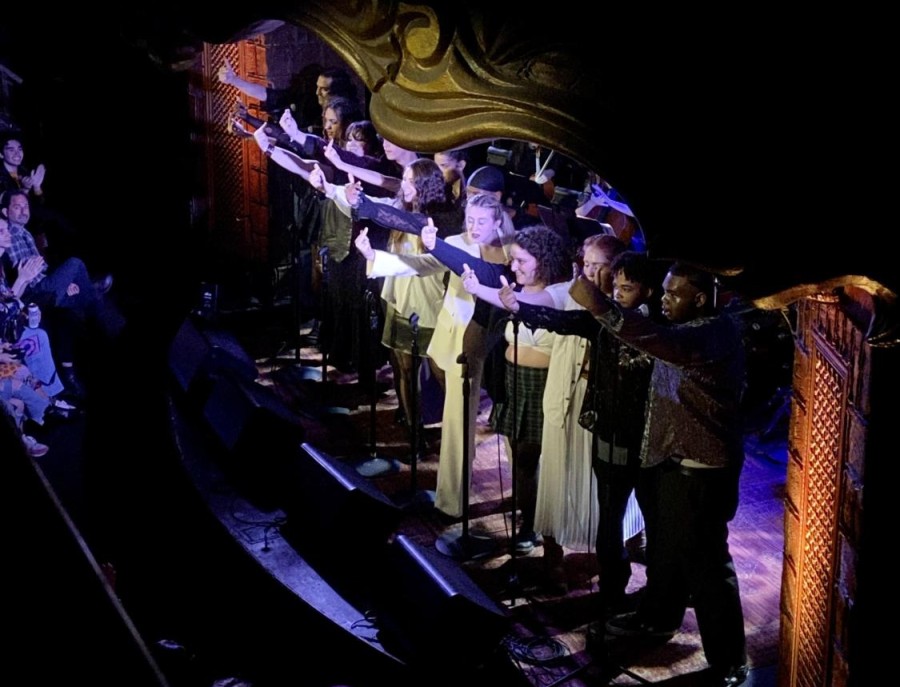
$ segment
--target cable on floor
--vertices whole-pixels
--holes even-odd
[[[561,642],[551,637],[536,637],[529,639],[524,639],[508,635],[503,641],[503,645],[511,657],[518,661],[524,662],[536,665],[551,663],[569,655],[569,649]]]

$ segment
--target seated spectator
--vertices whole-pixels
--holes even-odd
[[[22,427],[24,415],[24,403],[18,399],[7,399],[0,394],[0,421],[6,422],[15,427],[15,430],[27,454],[31,457],[35,458],[44,456],[49,450],[48,446],[37,441],[34,437],[24,434]]]
[[[2,165],[0,165],[0,197],[13,190],[23,190],[30,199],[32,214],[31,231],[41,254],[50,262],[57,262],[74,254],[78,249],[78,238],[72,225],[65,216],[47,204],[43,186],[47,170],[42,163],[31,168],[24,164],[25,151],[20,134],[8,132],[0,137],[2,148]]]
[[[16,351],[46,395],[50,397],[55,407],[64,415],[76,408],[58,397],[66,390],[54,361],[47,332],[40,327],[40,311],[37,307],[26,315],[22,312],[23,304],[19,298],[27,282],[38,268],[39,263],[33,258],[21,269],[15,281],[9,285],[6,276],[5,255],[11,240],[7,221],[0,217],[0,343],[7,352]],[[75,396],[81,390],[73,389]]]
[[[24,149],[21,135],[11,132],[6,132],[0,139],[0,156],[2,160],[0,167],[0,193],[15,189],[25,190],[33,198],[43,198],[43,186],[46,170],[42,163],[29,170],[23,163],[24,159]]]
[[[26,226],[30,218],[30,209],[27,196],[21,190],[6,193],[0,208],[0,213],[8,222],[8,228],[11,239],[10,246],[5,252],[10,267],[24,273],[28,279],[18,297],[27,302],[35,302],[52,322],[66,328],[93,325],[108,338],[116,337],[124,325],[124,319],[103,297],[112,286],[112,276],[108,275],[97,282],[92,282],[85,264],[78,258],[69,258],[54,269],[49,269]],[[73,370],[75,336],[53,336],[56,342],[73,346],[70,350],[60,353],[61,365],[60,373],[67,387],[75,389],[81,386]]]

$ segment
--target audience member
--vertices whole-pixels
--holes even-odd
[[[44,191],[46,169],[43,162],[31,168],[24,164],[25,154],[22,134],[7,132],[0,136],[0,145],[2,145],[2,165],[0,165],[0,197],[14,190],[24,191],[29,199],[31,210],[31,222],[30,229],[38,249],[51,265],[55,265],[78,252],[81,248],[75,229],[64,215],[47,203],[47,197]]]
[[[6,132],[0,136],[0,156],[2,160],[0,167],[0,194],[13,189],[20,189],[26,191],[32,198],[43,199],[43,184],[46,172],[45,166],[41,163],[30,169],[24,166],[24,149],[21,135],[13,132]]]
[[[62,414],[76,409],[72,405],[57,398],[64,392],[65,388],[54,361],[47,332],[41,326],[40,308],[34,308],[34,312],[25,312],[21,297],[27,284],[33,279],[41,267],[40,258],[31,258],[24,260],[12,284],[7,277],[7,272],[12,270],[6,252],[12,241],[7,219],[0,217],[0,341],[10,348],[14,346],[34,377]],[[76,397],[81,390],[77,388],[71,391]],[[69,332],[63,331],[62,336],[71,336]]]
[[[111,275],[92,283],[85,264],[78,258],[69,258],[54,269],[49,269],[26,226],[30,218],[30,210],[27,195],[18,189],[5,194],[0,213],[7,220],[11,241],[6,253],[10,265],[28,276],[27,283],[19,297],[26,302],[35,302],[52,322],[52,326],[66,326],[68,335],[52,337],[59,343],[60,373],[66,386],[72,390],[81,388],[81,384],[74,372],[73,365],[75,354],[75,328],[85,325],[92,325],[108,338],[117,336],[125,323],[120,313],[104,300],[104,296],[111,286]],[[66,346],[65,352],[61,344]]]

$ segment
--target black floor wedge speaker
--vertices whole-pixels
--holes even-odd
[[[485,593],[456,561],[414,541],[405,535],[398,535],[390,545],[386,558],[385,575],[381,582],[375,605],[375,620],[383,646],[412,665],[421,667],[438,666],[449,675],[458,671],[462,674],[474,667],[485,663],[499,652],[504,637],[510,630],[510,617],[507,611]]]
[[[215,377],[224,374],[249,382],[257,378],[258,372],[255,362],[243,348],[234,336],[227,331],[215,328],[202,321],[189,317],[184,320],[170,346],[168,358],[169,366],[176,383],[182,392],[196,396],[202,401],[209,392]]]
[[[300,417],[286,406],[273,390],[260,384],[226,375],[215,378],[202,409],[203,416],[221,448],[220,463],[224,471],[237,489],[262,510],[270,511],[282,507],[285,494],[283,487],[291,464],[306,433]]]
[[[288,495],[284,508],[288,522],[282,529],[284,536],[303,557],[337,588],[354,602],[363,603],[367,600],[379,575],[389,540],[399,524],[403,512],[397,505],[370,482],[358,474],[352,465],[304,443],[290,470],[285,486]]]

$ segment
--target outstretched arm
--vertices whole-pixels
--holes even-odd
[[[436,258],[453,272],[461,277],[466,270],[473,272],[480,284],[498,289],[501,285],[500,277],[506,275],[508,269],[506,265],[487,262],[447,243],[446,241],[437,237],[437,229],[434,225],[432,219],[428,217],[426,225],[421,229],[421,236],[424,246]]]
[[[324,156],[334,167],[351,175],[358,180],[395,192],[399,190],[401,181],[399,178],[382,174],[372,169],[359,166],[350,161],[348,154],[335,148],[331,139],[324,149]]]
[[[584,310],[564,310],[523,302],[519,304],[517,313],[521,321],[533,329],[542,328],[563,335],[572,335],[590,339],[595,336],[601,325],[590,313]]]
[[[430,255],[402,255],[372,248],[367,235],[369,227],[363,227],[354,243],[357,249],[367,262],[366,269],[367,276],[371,278],[393,276],[411,277],[432,275],[446,272],[446,267]]]
[[[355,206],[357,220],[368,220],[388,229],[393,229],[407,233],[419,235],[423,226],[426,222],[426,217],[420,214],[408,212],[374,201],[361,193],[358,202]]]
[[[276,146],[269,137],[266,131],[266,127],[264,124],[253,133],[253,137],[257,144],[267,157],[273,160],[276,164],[289,171],[300,176],[305,180],[310,181],[310,175],[314,168],[314,162],[304,160],[293,153]]]
[[[267,97],[266,88],[261,85],[252,83],[237,76],[229,60],[226,58],[217,73],[218,80],[222,83],[233,86],[248,96],[264,102]]]
[[[505,275],[500,275],[499,279],[501,286],[496,288],[481,284],[474,270],[470,268],[468,264],[464,263],[461,277],[465,290],[472,295],[497,307],[505,309],[515,313],[519,310],[519,301],[553,308],[554,303],[550,294],[545,289],[538,292],[529,292],[515,291]]]

